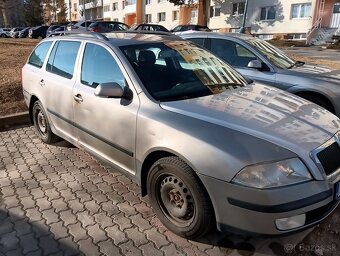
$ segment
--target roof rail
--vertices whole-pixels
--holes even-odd
[[[99,39],[107,41],[109,41],[109,39],[104,35],[100,33],[94,32],[86,31],[80,30],[82,31],[62,31],[52,32],[48,37],[58,36],[71,35],[88,36],[90,36]]]
[[[109,35],[111,33],[124,33],[141,34],[147,34],[164,35],[170,35],[174,36],[175,35],[170,32],[160,31],[159,31],[139,30],[122,30],[118,31],[112,31],[105,33]]]

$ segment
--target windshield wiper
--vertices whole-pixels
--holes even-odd
[[[287,68],[290,69],[294,67],[299,67],[304,65],[306,63],[302,61],[295,61],[297,62],[293,62],[295,63],[293,64],[289,67]]]

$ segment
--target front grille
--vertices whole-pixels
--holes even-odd
[[[340,166],[340,147],[338,143],[334,142],[329,146],[318,153],[317,152],[317,156],[327,176],[328,175],[329,175],[336,171]]]

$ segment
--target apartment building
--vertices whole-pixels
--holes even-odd
[[[293,39],[308,39],[317,28],[339,28],[340,24],[340,0],[259,0],[253,1],[249,0],[246,18],[245,25],[249,32],[263,38],[268,39],[275,37]],[[239,30],[243,23],[246,0],[233,0],[229,1],[219,2],[211,1],[209,27],[214,30],[223,31],[229,31],[234,32]]]
[[[67,5],[67,17],[68,21],[78,21],[82,15],[82,7],[79,2],[81,2],[78,0],[65,0],[65,4]]]
[[[233,0],[206,0],[211,2],[207,11],[209,16],[208,25],[213,31],[230,32],[236,32],[242,27],[244,20],[244,13],[246,2],[248,2],[245,26],[248,32],[265,39],[278,38],[283,38],[301,40],[309,40],[316,32],[320,28],[339,28],[340,22],[340,0]],[[130,25],[143,22],[160,24],[170,29],[179,24],[197,23],[201,19],[202,11],[198,5],[189,7],[182,7],[176,6],[166,0],[79,0],[78,3],[78,9],[82,9],[83,1],[85,1],[85,13],[86,19],[98,19],[119,21]],[[70,1],[75,6],[77,1]],[[75,11],[74,7],[71,12]],[[76,12],[72,18],[76,16]]]

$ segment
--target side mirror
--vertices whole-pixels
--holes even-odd
[[[262,62],[261,62],[258,60],[252,60],[248,63],[247,67],[250,68],[257,69],[261,69],[262,67]]]
[[[97,86],[95,90],[94,94],[99,97],[118,98],[122,98],[124,95],[124,89],[117,83],[113,82],[111,83],[102,83]]]

